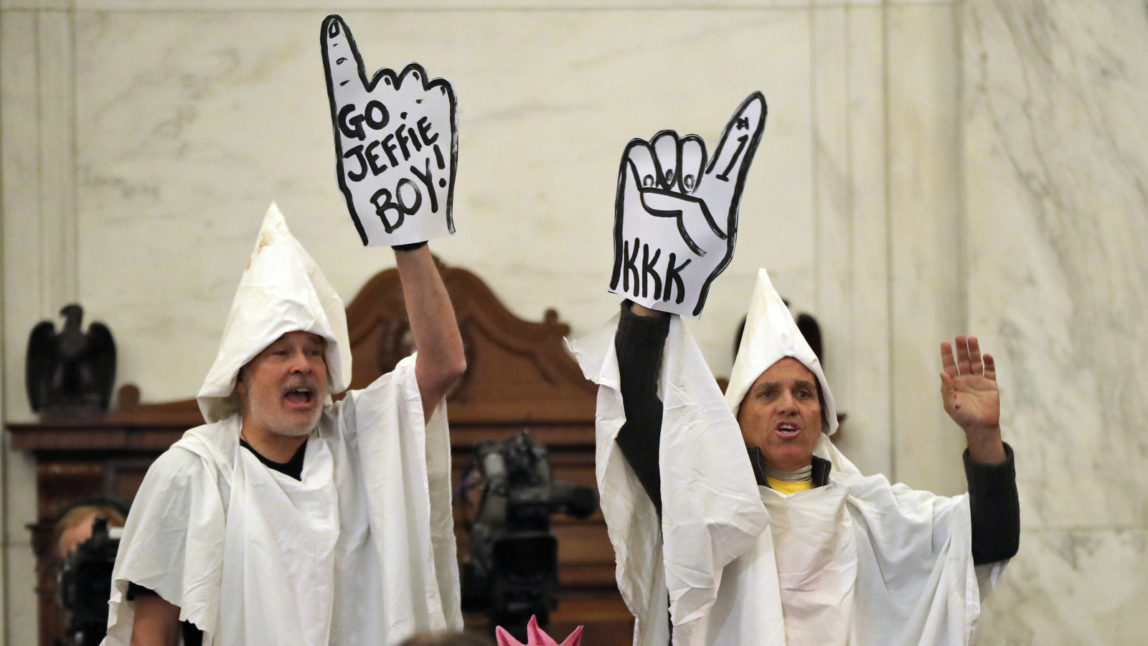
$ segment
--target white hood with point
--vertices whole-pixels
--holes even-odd
[[[344,305],[317,265],[290,232],[276,204],[272,202],[264,218],[255,247],[234,297],[217,356],[197,396],[200,409],[207,423],[221,421],[238,411],[236,399],[232,395],[239,370],[269,345],[285,333],[304,330],[322,337],[327,341],[325,353],[330,394],[337,394],[348,388],[351,372],[351,356]]]

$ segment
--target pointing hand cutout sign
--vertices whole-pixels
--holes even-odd
[[[764,128],[767,108],[764,96],[758,91],[746,98],[726,126],[709,166],[704,142],[696,135],[680,137],[674,131],[661,131],[648,142],[634,138],[625,149],[619,172],[614,234],[615,255],[610,291],[622,294],[642,306],[670,313],[700,316],[712,281],[726,268],[732,258],[736,238],[738,205],[746,176]]]
[[[452,202],[457,153],[456,104],[452,88],[445,79],[430,79],[420,64],[410,63],[398,76],[390,69],[380,69],[369,80],[353,37],[342,18],[334,14],[323,20],[321,46],[336,147],[338,180],[363,243],[370,246],[411,244],[453,233]]]

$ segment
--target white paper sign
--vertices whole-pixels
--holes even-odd
[[[746,98],[726,126],[709,166],[704,142],[696,135],[681,137],[669,130],[657,133],[649,142],[636,138],[627,145],[621,163],[615,209],[614,264],[609,291],[626,296],[640,305],[661,311],[698,317],[703,309],[712,281],[727,267],[732,258],[736,239],[738,206],[744,182],[764,128],[767,108],[764,96],[758,91]]]
[[[398,76],[390,69],[380,69],[368,80],[359,51],[343,18],[332,14],[323,21],[321,44],[337,157],[337,179],[364,245],[372,246],[416,243],[454,233],[452,203],[457,154],[456,102],[453,91],[446,79],[430,79],[420,64],[410,63]]]

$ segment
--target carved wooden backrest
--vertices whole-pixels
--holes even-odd
[[[447,397],[452,430],[469,430],[470,425],[499,424],[594,424],[595,386],[584,379],[575,361],[565,350],[563,337],[570,332],[568,326],[559,322],[555,310],[548,310],[542,322],[525,321],[507,310],[482,280],[468,270],[439,266],[454,307],[466,348],[468,371]],[[411,352],[411,341],[397,270],[385,270],[369,280],[346,309],[353,357],[352,388],[364,387]]]

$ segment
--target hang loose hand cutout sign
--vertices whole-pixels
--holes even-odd
[[[370,246],[410,244],[448,235],[455,231],[451,212],[457,155],[456,101],[450,84],[442,79],[431,80],[420,65],[411,62],[398,76],[390,69],[380,69],[368,80],[363,62],[349,29],[341,17],[332,15],[323,20],[321,46],[337,156],[337,178],[363,243]]]
[[[737,228],[738,206],[744,182],[764,128],[767,108],[764,96],[758,91],[746,98],[726,126],[709,166],[704,142],[696,134],[679,138],[674,131],[661,131],[648,142],[636,138],[627,145],[621,162],[615,208],[614,263],[610,289],[646,307],[670,313],[700,316],[712,281],[727,267],[733,256]]]

